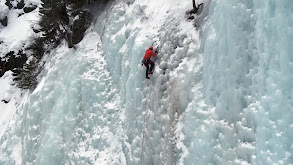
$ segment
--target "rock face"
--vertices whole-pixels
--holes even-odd
[[[92,14],[87,11],[83,11],[79,13],[77,17],[79,18],[77,19],[75,19],[73,23],[72,30],[72,44],[74,45],[78,43],[83,39],[84,33],[90,25],[92,20]]]
[[[17,5],[17,9],[23,9],[25,5],[25,4],[24,0],[22,0],[18,2]]]
[[[23,8],[24,12],[27,13],[31,12],[37,8],[37,6],[32,4],[30,5],[29,5]]]
[[[0,19],[0,22],[2,26],[6,27],[8,24],[8,17],[6,16],[5,15],[3,19]]]
[[[11,4],[10,0],[6,0],[6,1],[5,5],[10,9],[8,10],[12,9],[13,5]],[[13,1],[14,0],[12,0],[12,1]]]

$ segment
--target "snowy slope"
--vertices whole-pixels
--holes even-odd
[[[4,139],[7,140],[5,134],[10,131],[11,127],[14,128],[17,121],[14,116],[17,112],[17,108],[19,107],[22,102],[24,102],[27,97],[27,95],[23,95],[21,89],[15,87],[13,80],[12,72],[11,71],[7,71],[0,79],[0,101],[1,99],[0,106],[0,139]],[[10,148],[10,153],[9,157],[14,160],[16,164],[20,164],[21,158],[21,150],[20,137],[15,137],[18,139],[14,142],[18,144],[14,144],[12,148]],[[2,161],[4,154],[1,157],[0,161],[2,162]],[[13,139],[8,139],[11,140]]]
[[[37,25],[39,18],[38,8],[31,12],[25,13],[23,9],[13,8],[10,11],[5,1],[0,1],[0,15],[1,19],[7,16],[7,26],[0,25],[0,57],[2,61],[6,61],[10,60],[8,56],[5,57],[6,54],[12,51],[18,52],[19,50],[23,50],[26,45],[30,43],[35,34],[33,31],[33,27]],[[0,121],[1,128],[0,131],[0,139],[7,128],[9,122],[16,111],[17,107],[21,104],[23,98],[25,98],[22,92],[18,89],[13,81],[12,71],[7,71],[0,79],[0,87],[1,85],[0,94],[0,114],[1,112]],[[41,2],[38,0],[26,0],[25,2],[26,6],[32,5],[39,6]],[[11,1],[13,6],[17,6],[18,1]]]
[[[0,49],[0,56],[2,57],[6,54],[11,51],[17,51],[23,49],[23,47],[27,46],[34,36],[35,34],[33,31],[33,27],[37,25],[39,18],[38,8],[37,8],[33,11],[25,14],[23,9],[11,8],[13,9],[9,10],[8,6],[5,5],[6,1],[5,2],[4,0],[0,2],[0,13],[1,17],[7,16],[8,22],[7,26],[5,27],[2,26],[0,30],[0,42],[1,40]],[[41,2],[40,0],[25,0],[25,4],[27,5],[31,5],[40,6]],[[11,2],[15,7],[18,1],[15,1]]]
[[[16,111],[17,104],[20,102],[21,98],[21,92],[19,88],[14,87],[12,78],[12,72],[10,71],[8,71],[1,77],[0,82],[1,89],[0,90],[0,100],[1,100],[0,104],[1,110],[0,123],[0,136],[1,138],[3,134],[6,130],[6,129],[10,119],[11,120],[13,115]]]
[[[43,77],[36,90],[30,95],[28,100],[18,109],[5,130],[0,140],[0,164],[158,164],[292,164],[293,160],[293,131],[292,72],[293,68],[290,41],[293,37],[292,30],[293,20],[291,16],[293,11],[291,2],[232,1],[228,0],[196,1],[206,3],[201,15],[193,21],[186,21],[185,12],[191,9],[191,1],[163,0],[155,2],[148,0],[119,0],[109,3],[103,11],[97,12],[98,16],[82,41],[73,49],[68,49],[65,42],[49,54],[43,73]],[[155,40],[154,46],[159,48],[159,54],[153,60],[156,65],[154,73],[149,81],[144,79],[145,69],[140,63],[145,51]]]
[[[32,29],[36,24],[39,18],[38,9],[28,13],[24,13],[23,9],[12,8],[10,11],[6,4],[5,6],[6,1],[0,1],[0,13],[1,19],[7,16],[7,26],[0,26],[0,54],[1,60],[5,61],[9,61],[8,56],[2,59],[8,52],[21,50],[31,41],[34,36],[34,33]],[[17,88],[13,79],[12,71],[6,71],[0,79],[0,139],[5,139],[6,137],[4,133],[10,131],[11,127],[15,127],[16,121],[14,116],[20,106],[25,100],[28,96],[24,92]],[[21,160],[21,153],[20,137],[17,137],[16,146],[10,150],[10,157],[20,164]],[[29,5],[33,5],[37,6],[41,4],[39,0],[26,0],[25,2],[27,6]],[[16,6],[19,1],[11,1],[12,5]],[[3,158],[1,155],[1,161]]]

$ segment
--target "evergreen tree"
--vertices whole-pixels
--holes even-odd
[[[39,29],[42,31],[44,39],[45,48],[48,50],[54,48],[59,45],[62,39],[66,39],[66,33],[68,28],[67,26],[69,22],[69,17],[67,13],[67,11],[66,4],[64,0],[43,0],[43,5],[40,11],[42,17],[40,22],[39,24],[41,28]]]
[[[38,81],[37,83],[37,79],[38,71],[37,73],[38,63],[37,61],[34,57],[33,59],[28,62],[29,63],[24,64],[23,68],[15,68],[13,71],[13,75],[15,76],[14,81],[15,81],[19,82],[17,84],[18,87],[24,89],[33,90],[36,88]]]
[[[43,67],[42,59],[45,53],[47,53],[58,46],[62,40],[67,40],[69,47],[74,47],[73,45],[81,41],[84,33],[90,24],[92,18],[90,13],[86,11],[82,10],[82,7],[87,4],[87,0],[42,0],[43,3],[40,9],[41,19],[39,23],[40,27],[39,29],[35,29],[35,32],[40,33],[40,37],[36,38],[30,46],[26,48],[26,54],[29,58],[28,62],[27,62],[21,67],[17,68],[13,70],[15,78],[14,80],[18,83],[18,87],[25,89],[33,90],[36,86],[38,82],[37,77],[41,71]],[[74,23],[73,18],[78,15],[80,17]],[[74,25],[72,24],[76,24],[75,28],[70,28]]]

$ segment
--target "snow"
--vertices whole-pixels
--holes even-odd
[[[1,43],[0,47],[1,51],[0,49],[1,56],[2,56],[11,51],[14,51],[19,50],[24,46],[30,42],[27,41],[31,41],[31,38],[34,37],[33,27],[37,24],[40,17],[39,16],[39,12],[38,8],[33,11],[29,13],[24,13],[22,9],[18,9],[8,10],[7,6],[3,3],[6,1],[2,1],[0,5],[0,9],[3,15],[3,13],[7,13],[8,20],[8,24],[7,26],[2,28],[0,32],[0,40],[4,43]],[[27,1],[30,2],[36,5],[40,5],[40,1],[39,0],[35,0],[33,1]]]
[[[21,95],[20,89],[16,88],[13,84],[12,86],[13,80],[12,72],[11,71],[7,71],[0,79],[0,87],[1,85],[0,92],[0,114],[1,112],[0,119],[0,139],[8,127],[9,122],[12,118],[16,111],[17,105],[15,104],[19,103],[20,97],[20,93]],[[7,102],[9,103],[4,103]]]
[[[292,2],[242,1],[196,1],[206,3],[202,13],[195,21],[186,21],[185,12],[191,8],[191,1],[162,0],[155,3],[149,0],[123,1],[116,0],[107,5],[88,30],[83,40],[73,49],[69,49],[65,42],[48,54],[45,68],[42,73],[43,77],[35,91],[19,106],[2,118],[3,122],[2,136],[0,140],[0,164],[62,164],[148,164],[244,164],[293,164],[292,148],[293,128],[292,93],[292,48],[289,44],[293,37],[292,32],[293,19],[282,19],[292,12]],[[140,64],[144,51],[155,41],[154,46],[159,48],[159,54],[153,60],[156,66],[150,80],[144,80],[145,68]],[[1,79],[5,92],[15,88],[10,86],[11,76],[8,71]],[[1,98],[13,98],[14,94],[9,93]],[[9,105],[1,103],[1,108]],[[195,28],[194,23],[202,25]]]

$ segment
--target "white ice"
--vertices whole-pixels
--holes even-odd
[[[192,7],[191,1],[162,0],[155,3],[149,0],[112,1],[100,14],[87,32],[82,42],[78,44],[76,49],[68,49],[64,42],[49,54],[39,85],[26,102],[16,113],[9,128],[0,139],[0,163],[9,164],[92,164],[209,164],[293,164],[293,103],[292,99],[293,61],[291,42],[293,37],[292,1],[247,1],[217,0],[207,1],[201,15],[194,21],[187,21],[184,13]],[[145,51],[154,42],[154,46],[159,48],[159,54],[153,60],[156,66],[150,80],[144,79],[145,69],[140,63]],[[146,135],[142,138],[144,128]]]

